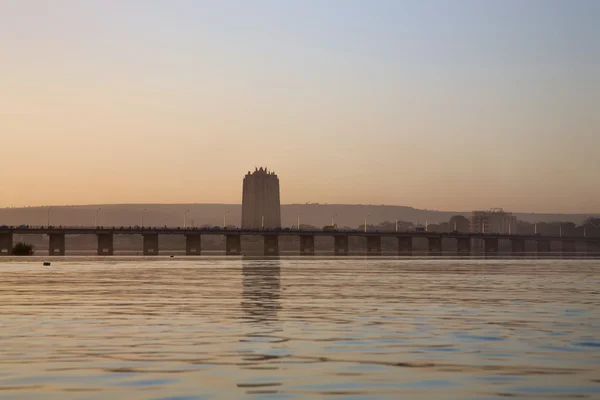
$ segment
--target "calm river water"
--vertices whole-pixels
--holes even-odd
[[[273,261],[188,259],[134,259],[109,261],[65,258],[43,268],[40,262],[3,261],[0,265],[0,399],[92,399],[109,398],[144,399],[203,399],[240,398],[275,399],[316,398],[496,399],[503,397],[530,399],[571,398],[600,398],[600,261],[516,261],[309,259],[285,259]]]

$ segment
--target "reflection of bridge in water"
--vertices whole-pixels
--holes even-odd
[[[300,246],[299,250],[301,255],[315,255],[315,237],[324,236],[333,237],[333,254],[341,256],[349,254],[349,237],[363,237],[366,242],[366,254],[379,256],[382,252],[382,238],[395,238],[397,242],[397,254],[403,256],[413,255],[413,239],[420,238],[427,241],[427,248],[430,255],[441,255],[443,241],[454,241],[456,245],[456,256],[466,256],[472,253],[474,241],[483,243],[483,250],[486,255],[497,255],[499,251],[499,241],[510,241],[510,250],[513,255],[524,255],[526,251],[526,242],[534,242],[537,255],[550,254],[553,242],[560,243],[561,254],[565,257],[577,255],[577,243],[584,249],[578,253],[600,256],[600,238],[527,235],[519,235],[453,232],[449,233],[426,232],[352,231],[267,230],[261,229],[236,230],[188,228],[122,227],[118,228],[90,227],[40,227],[0,227],[0,255],[11,255],[13,243],[13,235],[42,234],[49,236],[49,255],[66,255],[65,235],[96,235],[98,243],[98,255],[114,255],[114,235],[141,235],[143,239],[143,255],[159,255],[159,235],[183,235],[186,239],[185,251],[187,255],[201,255],[201,236],[206,235],[213,236],[217,235],[225,237],[225,251],[227,255],[242,255],[242,236],[263,236],[264,256],[275,256],[279,254],[279,238],[283,236],[294,236],[299,238]]]
[[[272,322],[277,320],[277,314],[281,307],[280,302],[281,281],[280,270],[281,270],[279,261],[267,261],[259,263],[245,263],[242,268],[243,280],[243,299],[240,305],[247,315],[245,318],[247,322]]]

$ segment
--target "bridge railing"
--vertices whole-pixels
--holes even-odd
[[[153,232],[186,233],[198,233],[225,234],[229,232],[237,234],[258,234],[267,233],[291,235],[295,234],[314,235],[329,235],[336,236],[346,234],[350,236],[372,236],[378,233],[387,236],[392,236],[396,234],[400,236],[427,237],[435,236],[442,237],[496,238],[500,239],[521,238],[527,240],[547,239],[556,240],[585,240],[596,241],[600,238],[586,236],[582,237],[564,236],[546,236],[539,234],[511,234],[459,232],[459,231],[450,232],[416,231],[374,230],[365,231],[357,229],[313,230],[307,230],[287,228],[263,229],[251,229],[212,227],[194,227],[166,226],[141,226],[137,225],[127,226],[103,226],[59,225],[0,225],[0,231],[5,230],[21,233],[29,232],[34,233],[44,233],[50,231],[87,231],[99,232],[104,231],[116,233],[123,232],[132,233]]]

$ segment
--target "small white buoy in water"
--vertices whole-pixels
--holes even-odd
[[[46,261],[44,263],[43,261],[43,266],[51,266],[51,263]]]

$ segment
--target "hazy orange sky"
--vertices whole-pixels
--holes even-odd
[[[600,202],[600,1],[577,1],[308,1],[51,1],[0,1],[0,206],[121,203],[240,203],[243,174],[259,165],[274,169],[280,177],[282,203],[322,202],[403,205],[440,210],[466,210],[496,207],[525,212],[600,212]]]

